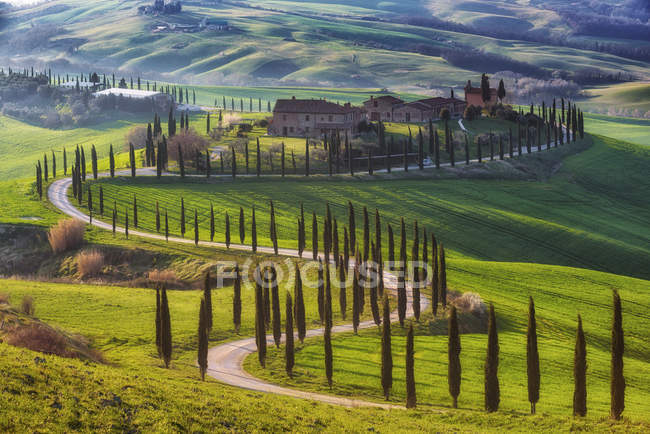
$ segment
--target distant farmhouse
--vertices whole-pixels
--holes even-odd
[[[424,122],[430,119],[439,119],[442,110],[447,109],[449,110],[451,117],[461,117],[467,105],[465,101],[453,97],[449,98],[437,97],[419,100],[407,103],[400,99],[392,96],[385,96],[377,97],[371,96],[370,100],[363,102],[368,120],[372,121],[395,122]]]
[[[334,133],[347,134],[352,137],[358,133],[358,126],[363,117],[361,108],[351,106],[349,103],[342,105],[322,100],[298,99],[294,98],[277,100],[273,112],[273,119],[269,126],[268,131],[270,135],[313,137]]]
[[[472,87],[471,79],[470,81],[469,79],[464,89],[465,93],[465,99],[468,105],[474,106],[478,107],[489,108],[497,104],[498,100],[498,93],[497,89],[493,88],[489,88],[489,99],[486,101],[483,100],[482,91],[481,87]]]
[[[145,102],[149,100],[155,108],[166,110],[173,104],[172,96],[162,92],[141,90],[124,88],[111,88],[93,93],[93,96],[98,97],[105,97],[124,98],[132,100],[135,102]]]
[[[146,15],[176,14],[180,13],[182,10],[181,2],[178,0],[174,0],[167,3],[163,0],[155,0],[153,5],[149,6],[138,6],[138,13]]]

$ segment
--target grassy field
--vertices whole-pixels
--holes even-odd
[[[585,113],[585,129],[592,133],[606,136],[642,145],[650,146],[650,135],[648,132],[650,128],[650,119],[643,119],[616,117],[591,113]]]
[[[565,160],[557,174],[547,182],[525,182],[513,180],[482,180],[462,179],[434,181],[425,174],[414,179],[384,179],[379,175],[351,184],[346,176],[338,179],[314,178],[261,179],[215,180],[206,183],[203,179],[181,182],[177,179],[158,180],[150,178],[100,180],[107,204],[117,200],[121,222],[125,208],[130,210],[133,194],[138,197],[140,228],[154,230],[154,206],[156,201],[169,212],[171,233],[178,234],[180,197],[185,199],[188,238],[193,236],[192,213],[198,210],[201,239],[207,238],[210,202],[214,205],[218,241],[224,239],[224,216],[227,211],[236,222],[240,206],[245,209],[246,221],[250,226],[250,207],[255,204],[259,241],[268,245],[268,200],[274,200],[280,245],[294,247],[296,243],[296,224],[300,203],[304,204],[308,229],[312,210],[321,218],[328,200],[341,226],[347,223],[346,201],[351,200],[356,208],[358,233],[362,226],[362,206],[368,206],[372,222],[375,208],[379,210],[385,223],[391,223],[397,235],[400,217],[405,217],[411,239],[411,224],[415,220],[432,232],[452,250],[451,256],[500,261],[535,262],[583,267],[647,278],[649,210],[641,186],[646,184],[644,173],[649,156],[647,149],[599,138],[589,150]],[[602,173],[612,163],[623,169],[609,173],[608,180],[602,180]]]
[[[640,280],[580,269],[532,264],[467,261],[455,261],[448,274],[450,288],[463,292],[470,291],[479,293],[485,302],[493,302],[497,311],[500,351],[501,409],[510,414],[526,414],[529,410],[526,387],[526,324],[529,295],[535,298],[541,370],[541,398],[536,410],[545,415],[569,415],[572,411],[572,366],[577,314],[582,315],[588,346],[588,397],[589,417],[596,419],[607,416],[609,408],[610,329],[612,288],[619,289],[623,302],[623,315],[625,331],[626,417],[648,424],[646,405],[650,390],[647,378],[650,374],[649,353],[645,343],[650,336],[645,326],[650,318],[648,314],[648,281]],[[352,397],[370,397],[378,401],[383,400],[380,377],[381,355],[381,333],[376,329],[369,329],[357,336],[347,334],[336,337],[333,344],[334,362],[334,393]],[[427,318],[416,325],[415,352],[415,373],[418,404],[427,407],[451,406],[447,383],[447,325],[444,316],[433,319],[429,311]],[[296,362],[297,370],[293,379],[289,379],[284,371],[284,356],[279,352],[273,352],[267,369],[261,369],[256,359],[249,356],[245,365],[249,371],[268,380],[298,388],[324,392],[328,390],[324,372],[322,339],[311,341],[297,352]],[[472,329],[472,314],[460,317],[460,328],[468,327],[461,337],[462,386],[459,402],[461,409],[483,409],[483,372],[487,336]],[[405,402],[404,363],[405,331],[396,323],[393,327],[393,343],[394,377],[392,402]]]
[[[641,115],[650,110],[650,83],[644,82],[633,82],[615,85],[594,87],[586,90],[587,98],[579,102],[580,105],[585,107],[586,110],[593,110],[599,113],[611,109],[615,110],[626,109],[632,112],[638,109]]]

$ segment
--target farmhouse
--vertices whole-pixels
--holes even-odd
[[[404,101],[393,96],[387,95],[385,96],[377,97],[371,96],[371,98],[363,103],[367,119],[371,121],[378,121],[391,122],[393,119],[393,110],[394,106],[405,103]]]
[[[353,136],[358,133],[358,125],[362,117],[362,110],[349,104],[342,105],[322,100],[298,99],[294,98],[277,100],[273,112],[273,118],[268,128],[268,133],[272,135],[291,136],[316,137],[337,132]]]
[[[93,97],[103,97],[126,98],[135,102],[139,101],[141,102],[150,101],[153,105],[155,107],[165,110],[169,109],[169,108],[173,103],[172,96],[161,92],[122,88],[111,88],[93,93]]]
[[[400,99],[392,96],[384,96],[377,98],[371,96],[370,100],[364,102],[364,106],[368,120],[372,121],[397,122],[424,122],[430,119],[438,119],[443,109],[448,109],[452,117],[461,117],[466,106],[466,102],[455,98],[447,98],[437,97],[419,100],[407,103]]]
[[[483,100],[482,93],[482,89],[479,87],[472,87],[471,79],[470,81],[469,79],[465,87],[465,100],[468,105],[487,108],[491,107],[498,102],[497,89],[493,88],[490,88],[490,98],[486,101]]]

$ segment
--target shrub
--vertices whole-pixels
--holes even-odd
[[[478,294],[471,292],[466,292],[461,295],[453,300],[452,303],[462,312],[470,313],[476,316],[481,318],[486,316],[487,311],[487,307]]]
[[[98,275],[103,269],[105,262],[104,254],[97,250],[88,250],[79,253],[76,258],[78,274],[82,278]]]
[[[10,304],[10,295],[8,294],[0,294],[0,304]]]
[[[133,126],[128,132],[125,137],[125,142],[123,146],[123,150],[128,153],[129,147],[129,143],[133,144],[136,149],[141,149],[145,147],[147,138],[147,126]]]
[[[198,152],[198,154],[200,159],[204,158],[203,152],[208,148],[208,142],[204,137],[196,133],[194,129],[190,128],[188,131],[182,130],[172,137],[168,139],[168,150],[169,158],[175,161],[178,161],[178,145],[182,148],[183,157],[185,162],[194,162]]]
[[[148,273],[148,278],[151,282],[158,283],[163,283],[169,286],[173,286],[178,280],[173,270],[162,270],[154,269]]]
[[[75,355],[68,347],[65,337],[58,333],[53,329],[42,324],[33,323],[28,326],[18,328],[9,333],[7,337],[7,342],[11,345],[48,354],[52,354],[64,357],[74,357]]]
[[[54,253],[60,253],[69,250],[79,248],[83,241],[85,227],[84,223],[78,220],[69,219],[59,221],[56,225],[49,229],[48,240]]]
[[[35,311],[34,301],[32,297],[28,295],[25,295],[22,300],[21,305],[21,312],[27,315],[33,316]]]

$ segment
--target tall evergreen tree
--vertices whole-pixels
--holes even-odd
[[[242,276],[238,265],[236,263],[234,273],[235,271],[235,277],[233,293],[233,323],[235,331],[238,335],[240,329],[241,323],[241,312],[242,308],[241,291]]]
[[[327,293],[325,297],[325,316],[324,339],[325,369],[328,385],[331,390],[333,382],[332,380],[333,374],[333,358],[331,336],[332,332],[331,297],[329,282],[329,263],[328,265],[327,272],[328,278]]]
[[[92,166],[93,178],[96,180],[98,177],[98,158],[96,149],[94,143],[91,148],[91,162]]]
[[[256,165],[256,175],[258,178],[261,174],[261,158],[262,160],[260,148],[259,138],[257,138],[257,142]]]
[[[271,199],[270,204],[270,237],[273,245],[274,251],[274,252],[277,256],[278,253],[278,248],[277,231],[273,201]]]
[[[177,147],[178,153],[178,162],[177,162],[179,167],[181,179],[185,177],[185,167],[183,154],[182,149],[180,144],[179,143]]]
[[[354,208],[351,202],[352,201],[348,201],[348,210],[349,230],[349,234],[350,248],[353,249],[356,244],[356,228],[355,215]]]
[[[205,300],[206,316],[206,321],[207,319],[206,326],[208,331],[212,330],[213,326],[213,312],[212,305],[210,273],[209,270],[205,273],[204,280],[204,288],[203,299]]]
[[[363,258],[364,262],[368,260],[369,256],[369,248],[370,250],[369,239],[370,236],[369,231],[369,218],[367,209],[364,205],[363,210]]]
[[[586,416],[587,410],[587,401],[586,374],[587,369],[586,352],[586,343],[580,314],[578,317],[578,324],[576,336],[576,340],[574,354],[574,383],[573,406],[573,416]]]
[[[292,304],[292,299],[290,293],[287,291],[285,306],[286,310],[285,311],[285,368],[287,375],[291,378],[293,377],[294,357],[294,336]]]
[[[498,375],[499,353],[499,348],[497,328],[495,312],[493,304],[490,305],[488,324],[488,342],[485,366],[485,408],[487,412],[494,412],[498,410],[500,399],[500,389]]]
[[[325,297],[324,290],[324,283],[323,266],[322,262],[319,257],[318,264],[318,270],[317,293],[317,302],[319,318],[321,324],[325,323],[324,322],[324,314],[325,316],[324,305],[325,302],[324,297]]]
[[[625,392],[626,384],[623,371],[624,337],[622,322],[622,313],[620,296],[617,290],[613,290],[613,313],[612,328],[611,351],[611,381],[610,386],[611,396],[610,417],[616,420],[620,419],[625,407]]]
[[[134,193],[133,204],[133,223],[135,228],[138,228],[138,211],[137,198],[135,194]]]
[[[361,308],[360,293],[358,277],[359,278],[358,262],[357,262],[353,271],[353,283],[352,288],[353,302],[352,311],[353,321],[353,325],[354,333],[356,334],[358,330],[360,320]]]
[[[444,247],[442,243],[440,243],[439,254],[439,290],[440,300],[444,310],[447,304],[447,287],[446,268],[446,264]]]
[[[338,273],[339,295],[339,307],[342,319],[345,320],[346,318],[347,303],[346,284],[346,280],[345,269],[342,259],[339,263],[338,269],[339,275]]]
[[[197,358],[200,371],[201,379],[203,382],[205,379],[205,374],[207,370],[208,362],[207,358],[208,352],[208,335],[207,320],[206,303],[204,299],[201,299],[199,315],[198,332],[198,353]]]
[[[539,357],[537,341],[537,333],[534,302],[532,296],[529,300],[528,325],[527,330],[527,369],[528,391],[528,399],[531,405],[531,414],[536,414],[536,404],[539,400],[540,382],[540,374]]]
[[[419,233],[417,221],[414,221],[414,237],[412,247],[413,274],[412,287],[412,307],[416,321],[419,321],[421,301],[420,296],[420,286],[421,268],[414,264],[417,264],[419,260]]]
[[[131,172],[131,176],[134,177],[136,176],[136,167],[135,152],[134,147],[132,143],[129,143],[129,156]],[[179,148],[180,150],[180,146],[179,144]]]
[[[381,380],[384,396],[387,401],[389,398],[393,380],[392,372],[393,368],[391,334],[391,325],[389,299],[386,293],[383,298],[383,320],[381,350],[382,357],[381,370]]]
[[[166,368],[169,368],[172,355],[172,337],[170,315],[168,300],[165,286],[163,286],[161,296],[161,347],[162,357]]]
[[[63,161],[64,175],[67,176],[67,153],[64,147],[63,150]],[[110,145],[111,155],[112,157],[112,145]],[[112,158],[111,159],[112,163],[113,161],[113,172],[114,170],[114,162]],[[111,177],[113,177],[113,174],[111,174]]]
[[[306,139],[305,150],[305,176],[309,176],[309,164],[310,160],[309,153],[309,139]]]
[[[210,230],[209,228],[210,234],[210,241],[212,242],[214,241],[215,229],[215,222],[214,207],[212,203],[210,205]]]
[[[279,348],[281,339],[282,332],[281,327],[281,317],[279,295],[279,286],[276,278],[274,278],[272,282],[270,282],[271,287],[272,317],[272,327],[274,339],[277,348]],[[272,276],[276,276],[274,271]]]
[[[416,387],[414,373],[414,336],[413,325],[411,324],[408,329],[406,343],[406,364],[405,362],[406,370],[406,408],[416,408]]]
[[[206,150],[205,168],[206,178],[210,178],[211,172],[210,155],[209,150]]]
[[[243,207],[240,206],[239,215],[239,235],[240,243],[243,244],[245,240],[245,223],[244,212]]]
[[[156,310],[155,323],[156,343],[157,353],[160,358],[162,354],[161,317],[161,301],[160,288],[156,285]]]
[[[294,288],[295,310],[295,317],[299,340],[302,344],[306,335],[306,325],[305,310],[303,294],[301,272],[296,261],[294,270],[295,276]]]
[[[316,215],[314,211],[312,214],[312,252],[313,260],[317,260],[318,258],[318,225]]]
[[[166,209],[165,212],[165,237],[166,241],[168,241],[169,235],[168,215],[167,210]]]
[[[230,220],[229,214],[226,210],[225,219],[225,239],[226,247],[229,248],[230,246],[231,241]]]
[[[461,380],[461,365],[460,360],[461,346],[456,307],[452,304],[448,321],[448,380],[449,392],[453,401],[453,408],[457,408],[458,396],[460,392]]]
[[[260,364],[263,368],[265,367],[266,345],[266,329],[265,325],[262,287],[260,282],[261,276],[259,267],[257,267],[256,272],[255,284],[256,290],[255,294],[256,308],[255,324],[256,336],[256,341],[258,353],[258,359]]]
[[[185,225],[185,214],[184,199],[185,198],[181,197],[181,201],[180,220],[180,229],[182,237],[184,237],[186,228]]]
[[[100,214],[103,218],[104,212],[104,203],[103,188],[100,184],[99,189],[99,206]]]

